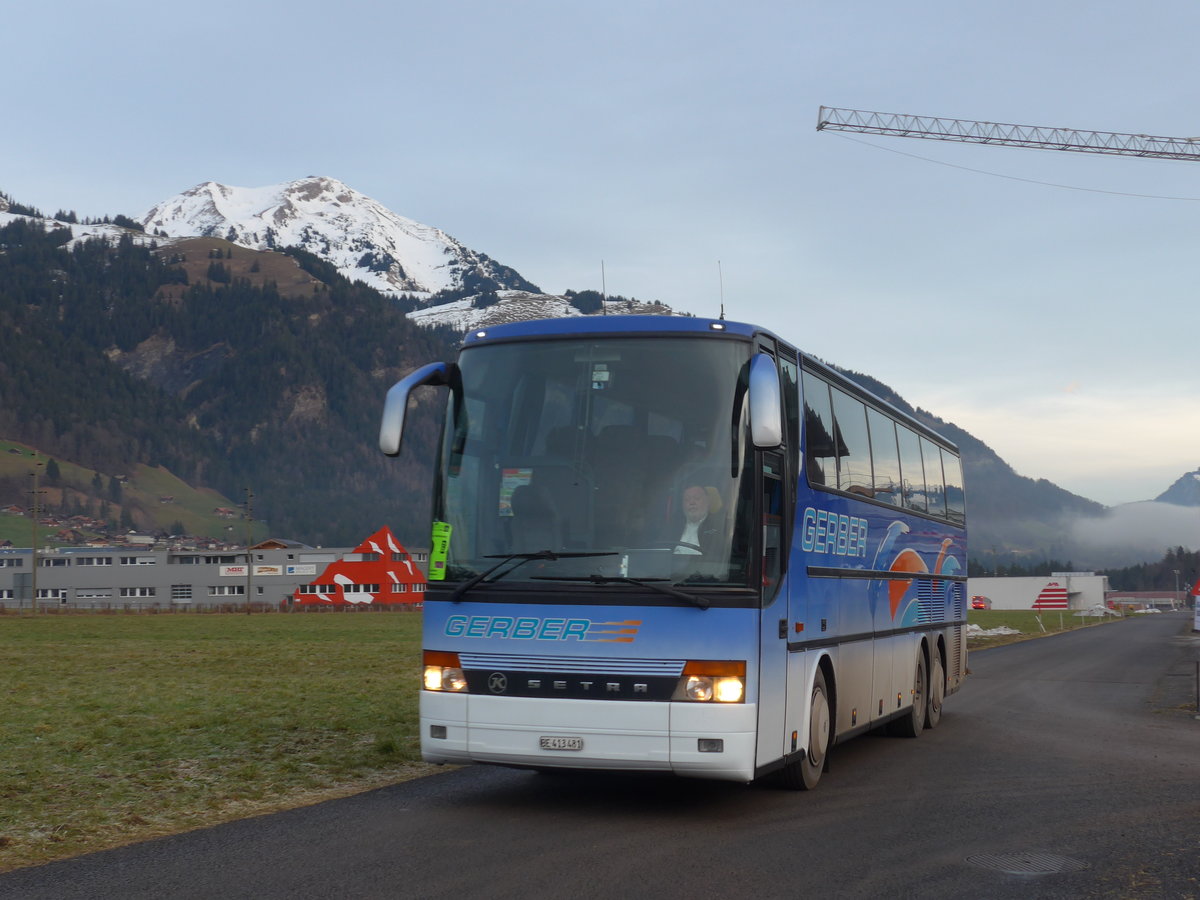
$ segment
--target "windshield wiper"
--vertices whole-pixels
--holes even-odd
[[[514,571],[526,562],[536,559],[552,561],[560,559],[618,555],[614,552],[575,552],[557,553],[548,549],[534,552],[517,553],[505,555],[487,555],[482,558],[500,560],[497,564],[480,573],[478,573],[458,586],[451,595],[451,601],[457,603],[465,593],[481,583],[508,563],[517,560],[519,561],[499,577],[503,577]]]
[[[684,601],[701,609],[708,609],[710,604],[706,598],[685,592],[661,583],[669,580],[664,578],[641,579],[624,576],[608,576],[596,574],[584,576],[532,576],[532,580],[577,581],[582,581],[600,585],[612,583],[626,583],[648,588]]]

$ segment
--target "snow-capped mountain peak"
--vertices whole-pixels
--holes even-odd
[[[270,250],[293,246],[303,248],[332,263],[344,275],[389,294],[408,293],[427,296],[443,291],[538,290],[518,273],[465,246],[441,230],[399,215],[334,178],[314,176],[282,184],[255,188],[235,187],[207,181],[153,207],[139,219],[148,233],[162,233],[171,237],[200,236],[219,237],[255,250]]]

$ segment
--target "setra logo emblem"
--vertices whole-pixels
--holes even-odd
[[[494,672],[489,676],[488,683],[488,687],[491,692],[495,694],[501,694],[505,692],[507,688],[507,679],[506,675],[500,672]]]

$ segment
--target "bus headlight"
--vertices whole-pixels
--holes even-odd
[[[717,702],[730,703],[737,703],[742,701],[744,696],[744,681],[738,677],[724,677],[715,679],[713,697]]]
[[[745,663],[741,661],[688,661],[685,665],[683,674],[673,699],[700,702],[739,703],[745,700]]]
[[[435,691],[465,691],[468,686],[462,668],[435,666],[426,666],[424,672],[424,685],[426,690]]]
[[[425,689],[430,691],[463,692],[467,691],[467,680],[459,662],[457,653],[440,651],[424,651],[424,665],[423,684]]]
[[[708,701],[712,699],[713,695],[713,683],[712,678],[705,676],[688,676],[685,687],[685,693],[688,699],[696,701]]]

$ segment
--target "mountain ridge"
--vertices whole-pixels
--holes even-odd
[[[1154,499],[1154,502],[1168,503],[1181,506],[1200,506],[1200,467],[1181,476],[1165,491]]]

